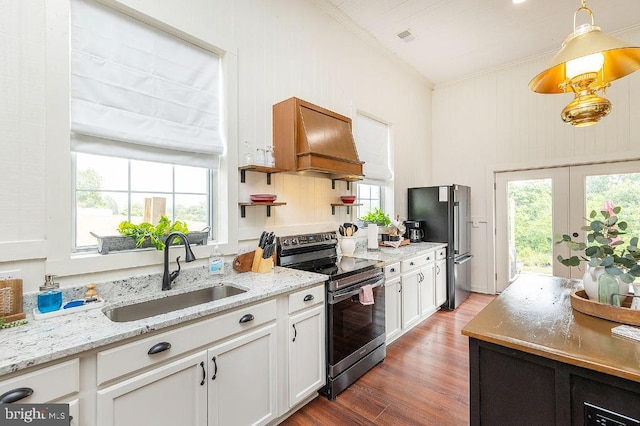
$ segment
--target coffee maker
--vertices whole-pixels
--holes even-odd
[[[419,221],[406,220],[404,223],[406,230],[404,237],[408,239],[410,243],[414,243],[421,242],[425,236],[424,231]]]

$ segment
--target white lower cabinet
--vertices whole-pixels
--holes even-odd
[[[420,284],[420,303],[421,317],[423,318],[432,314],[436,311],[435,290],[435,270],[436,268],[434,263],[429,263],[421,268],[420,273],[422,274]]]
[[[97,426],[114,426],[207,425],[207,351],[202,351],[138,375],[97,392]]]
[[[240,425],[259,425],[266,424],[277,416],[276,347],[276,324],[250,332],[228,342],[215,346],[208,350],[209,369],[208,426]]]
[[[289,383],[289,408],[293,407],[325,384],[326,380],[325,357],[325,306],[322,304],[292,316],[289,318],[288,361]]]
[[[79,380],[79,359],[73,359],[46,367],[5,380],[0,381],[0,406],[3,402],[20,404],[31,403],[52,403],[69,404],[70,426],[79,426],[79,399],[77,395],[80,389]]]
[[[385,316],[386,338],[386,343],[389,344],[400,335],[402,328],[402,318],[401,311],[402,307],[401,294],[402,287],[401,285],[400,276],[386,281],[385,286]]]
[[[419,295],[421,278],[422,276],[419,269],[401,275],[402,286],[401,298],[402,304],[402,329],[409,329],[421,321],[420,303]]]
[[[440,254],[442,257],[437,260],[435,266],[435,283],[436,305],[439,307],[445,303],[447,299],[447,285],[446,264],[445,253]]]

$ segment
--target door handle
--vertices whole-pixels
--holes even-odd
[[[215,380],[217,375],[218,368],[217,365],[216,359],[215,355],[212,359],[212,361],[214,364],[214,373],[212,377],[212,380]]]
[[[295,324],[293,324],[294,336],[292,340],[292,342],[295,342],[297,335],[297,330]]]
[[[205,383],[206,375],[205,367],[204,366],[204,362],[201,362],[200,364],[202,371],[202,379],[200,384],[202,387]]]

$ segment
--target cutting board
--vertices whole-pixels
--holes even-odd
[[[0,281],[0,317],[3,317],[5,322],[11,322],[21,320],[26,318],[26,315],[23,311],[23,283],[21,279],[14,279],[12,280],[4,280]]]

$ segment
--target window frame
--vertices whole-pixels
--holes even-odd
[[[43,249],[33,261],[44,260],[43,272],[65,277],[65,285],[84,284],[89,279],[93,281],[120,279],[136,274],[157,273],[163,261],[163,253],[156,250],[142,250],[131,253],[113,253],[107,256],[94,253],[73,253],[71,249],[72,221],[68,212],[74,198],[70,158],[70,53],[69,48],[70,0],[51,0],[51,4],[46,9],[46,78],[45,131],[47,135],[46,178],[46,243]],[[212,217],[218,229],[217,242],[192,248],[198,260],[207,259],[215,243],[224,254],[236,253],[238,248],[238,236],[237,191],[227,191],[240,183],[238,173],[232,173],[238,167],[238,154],[236,148],[238,141],[238,67],[237,46],[228,43],[228,39],[212,34],[202,38],[191,35],[181,22],[174,20],[159,9],[142,11],[122,5],[112,0],[105,0],[104,4],[123,11],[134,18],[158,27],[198,46],[217,53],[221,59],[221,131],[226,150],[220,157],[220,165],[213,193],[217,193]]]

